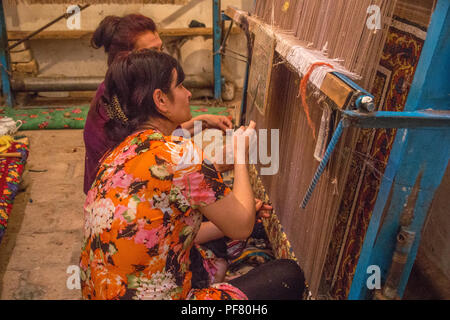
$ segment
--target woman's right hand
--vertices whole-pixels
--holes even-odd
[[[251,233],[253,229],[255,221],[255,200],[246,164],[249,153],[249,146],[254,143],[253,136],[256,138],[256,133],[254,129],[257,125],[252,121],[247,128],[242,127],[235,132],[234,143],[234,178],[233,189],[230,194],[214,203],[202,208],[201,206],[200,211],[211,221],[228,237],[232,239],[241,240],[246,239]]]
[[[239,129],[234,132],[233,137],[234,164],[249,164],[249,152],[250,146],[256,143],[256,130],[255,132],[256,124],[254,121],[250,121],[250,123],[248,127],[241,126]]]
[[[230,143],[225,144],[221,147],[221,151],[216,153],[216,157],[212,160],[215,164],[218,171],[223,172],[228,171],[233,169],[235,164],[249,164],[249,151],[256,151],[256,149],[250,147],[257,143],[256,136],[256,130],[255,132],[256,122],[251,121],[248,127],[242,126],[233,133],[233,138],[232,145],[228,144]],[[256,159],[255,155],[254,153],[253,158]]]

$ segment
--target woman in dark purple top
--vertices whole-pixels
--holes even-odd
[[[108,121],[108,117],[104,108],[100,106],[100,99],[104,91],[104,85],[103,81],[97,90],[95,97],[92,102],[88,113],[83,135],[86,149],[85,160],[84,191],[87,194],[95,177],[99,161],[105,152],[113,146],[108,144],[108,140],[103,131],[104,124]]]
[[[97,49],[103,47],[108,56],[108,67],[111,63],[119,52],[136,50],[145,48],[160,51],[162,50],[162,42],[157,32],[155,23],[152,19],[138,14],[131,14],[123,17],[111,16],[105,17],[95,31],[91,40],[92,46]],[[87,194],[95,178],[99,164],[106,152],[115,146],[106,136],[104,130],[104,125],[109,119],[105,109],[102,103],[102,98],[105,88],[103,82],[99,87],[93,100],[86,121],[84,131],[84,139],[86,151],[85,160],[84,192]],[[225,130],[233,127],[231,122],[226,116],[207,115],[203,115],[194,118],[187,122],[182,124],[182,128],[192,132],[194,127],[194,121],[202,120],[206,122],[206,127]]]

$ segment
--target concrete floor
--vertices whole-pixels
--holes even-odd
[[[0,299],[80,299],[80,290],[69,290],[66,283],[70,275],[66,271],[69,266],[78,264],[82,238],[83,214],[82,208],[85,197],[82,189],[84,170],[84,147],[81,130],[35,130],[20,132],[30,138],[30,151],[25,178],[26,189],[16,196],[5,235],[0,245]]]
[[[68,267],[78,265],[82,237],[83,217],[82,208],[85,198],[82,190],[84,170],[84,147],[81,130],[34,130],[32,131],[20,131],[30,139],[30,153],[27,164],[27,171],[24,176],[26,189],[17,195],[9,221],[7,231],[0,245],[0,300],[8,299],[33,300],[49,299],[64,300],[80,299],[80,290],[68,288],[67,281],[72,274],[67,273]],[[427,263],[426,268],[413,268],[404,299],[449,299],[448,278],[436,273],[436,268]]]

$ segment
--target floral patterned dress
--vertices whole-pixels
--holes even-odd
[[[189,140],[175,136],[165,136],[160,132],[152,130],[145,130],[129,136],[105,158],[98,172],[96,179],[87,195],[84,211],[85,216],[84,239],[80,261],[82,292],[83,298],[90,299],[246,299],[245,294],[229,284],[219,283],[204,289],[192,289],[189,254],[203,218],[198,208],[215,202],[228,194],[230,190],[223,182],[220,175],[209,161],[203,158],[203,153]]]

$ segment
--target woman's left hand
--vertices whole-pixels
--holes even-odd
[[[205,122],[206,124],[206,128],[211,129],[219,129],[224,131],[224,132],[228,129],[232,129],[232,123],[230,119],[226,116],[221,115],[217,115],[205,114],[206,115],[201,115],[195,118],[195,120],[201,120]]]

